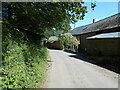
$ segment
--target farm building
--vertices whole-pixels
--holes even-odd
[[[60,49],[60,43],[59,38],[55,36],[52,36],[48,38],[46,45],[48,48],[56,49]]]
[[[91,24],[85,25],[84,26],[81,26],[74,29],[70,32],[72,35],[75,36],[77,39],[80,40],[80,45],[79,45],[79,48],[80,50],[78,51],[83,52],[83,53],[88,52],[87,50],[91,50],[89,49],[90,47],[95,47],[96,44],[97,43],[97,39],[94,40],[92,39],[92,40],[89,38],[89,39],[86,38],[91,37],[95,35],[99,35],[100,34],[110,35],[110,34],[107,34],[107,33],[113,33],[113,32],[116,32],[116,33],[120,31],[120,13],[114,15],[98,21]],[[107,41],[109,41],[112,40],[115,41],[115,40],[118,40],[116,42],[120,40],[116,38],[111,38],[108,40],[108,38],[106,37],[106,40],[104,39],[104,42],[106,42],[106,43],[103,43],[101,42],[101,44],[103,46],[104,44],[108,44]],[[116,47],[113,49],[118,48],[119,46]],[[116,53],[116,51],[110,53]],[[106,51],[106,53],[109,51]],[[96,42],[94,42],[96,40]],[[98,40],[99,42],[100,40]],[[90,42],[91,44],[89,44]],[[99,52],[99,50],[97,52]],[[91,41],[92,41],[92,44]],[[93,42],[94,42],[94,45]],[[112,35],[114,35],[112,34]],[[90,45],[88,46],[88,45]],[[89,52],[90,53],[90,51]],[[104,52],[105,53],[105,51]],[[92,54],[92,52],[91,53]],[[106,54],[106,55],[108,55]],[[106,34],[105,33],[106,33]],[[103,40],[103,39],[102,39]],[[114,40],[113,39],[114,39]],[[112,42],[111,42],[112,43]],[[113,43],[114,44],[114,43]],[[92,46],[91,46],[92,45]],[[104,48],[104,47],[103,47]],[[104,49],[105,50],[105,49]]]
[[[111,33],[106,33],[97,35],[90,37],[85,38],[87,39],[87,53],[94,55],[97,55],[102,56],[100,55],[105,56],[119,56],[120,54],[119,55],[120,48],[119,44],[120,46],[120,32],[113,32]]]

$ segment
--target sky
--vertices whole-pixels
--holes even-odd
[[[120,0],[96,0],[94,1],[101,2],[119,2]],[[91,0],[83,0],[81,1],[87,2],[91,2]],[[93,1],[94,0],[92,0],[92,1]]]
[[[93,21],[93,19],[99,19],[100,20],[110,16],[114,15],[118,13],[118,2],[96,2],[97,7],[96,5],[94,12],[91,7],[91,2],[85,2],[84,5],[88,6],[88,10],[87,8],[88,14],[87,12],[84,18],[84,20],[79,20],[75,25],[75,27],[78,27],[84,25],[91,24]],[[74,28],[74,24],[71,24],[71,28],[73,28],[71,30],[75,29]],[[109,0],[111,1],[113,0]]]

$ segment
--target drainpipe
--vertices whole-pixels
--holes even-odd
[[[93,19],[93,24],[95,21],[95,19]]]

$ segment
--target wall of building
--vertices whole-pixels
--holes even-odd
[[[80,41],[80,36],[78,35],[76,36],[75,36],[78,41]]]
[[[87,41],[86,38],[92,36],[103,33],[113,32],[118,31],[120,31],[120,27],[115,28],[109,29],[108,29],[100,31],[92,32],[87,33],[78,35],[80,36],[80,49],[79,47],[80,50],[79,51],[84,53],[85,52],[86,52],[87,45]]]
[[[120,56],[119,50],[120,52],[120,45],[119,47],[120,43],[120,39],[90,39],[92,40],[87,40],[87,53],[93,55],[97,55],[101,56],[99,55],[104,56]]]
[[[45,45],[49,48],[54,49],[60,49],[60,41],[55,41],[52,43],[48,43]]]
[[[83,52],[87,52],[86,51],[87,44],[86,37],[89,37],[97,34],[94,32],[93,33],[89,33],[80,35],[81,39],[80,37],[80,50],[78,51],[85,53]]]

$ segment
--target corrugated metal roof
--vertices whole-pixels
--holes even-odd
[[[58,41],[59,38],[55,36],[52,36],[47,39],[50,40]]]
[[[74,29],[70,32],[72,35],[77,35],[91,32],[99,31],[112,28],[119,27],[120,27],[120,13],[116,14],[112,16],[106,18],[98,21],[94,23],[87,25],[78,27]]]
[[[90,37],[85,38],[87,39],[101,39],[105,38],[103,39],[108,38],[120,38],[120,32],[116,32],[112,33],[105,33],[97,35]]]

